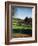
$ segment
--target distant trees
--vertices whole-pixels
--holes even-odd
[[[31,18],[26,17],[24,20],[25,24],[30,25],[32,25],[32,18],[30,17]]]
[[[18,26],[23,25],[32,25],[32,18],[30,17],[31,18],[26,17],[24,20],[20,20],[22,19],[18,20],[17,25],[20,25]]]
[[[26,23],[28,21],[28,17],[27,16],[24,20]]]

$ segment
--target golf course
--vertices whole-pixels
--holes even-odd
[[[16,18],[13,18],[12,23],[12,37],[18,38],[19,37],[31,37],[32,35],[32,27],[31,22],[31,18],[27,18],[29,19],[25,18],[25,20],[20,19]],[[28,21],[27,22],[27,20],[28,20]]]

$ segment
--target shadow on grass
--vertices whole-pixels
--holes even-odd
[[[12,29],[12,32],[15,33],[27,34],[32,34],[32,30],[30,29]]]

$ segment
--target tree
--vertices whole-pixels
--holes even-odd
[[[24,20],[25,24],[28,24],[28,18],[27,16]]]
[[[30,25],[32,25],[32,18],[30,17],[31,18],[26,17],[24,20],[25,24]]]
[[[28,17],[27,16],[24,20],[26,23],[28,21]]]

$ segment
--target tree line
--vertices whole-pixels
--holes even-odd
[[[32,25],[32,18],[31,17],[29,18],[27,17],[23,20],[18,21],[18,24],[21,25],[21,24],[28,25]]]

